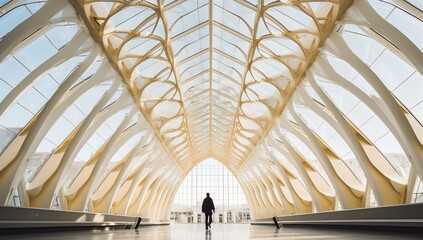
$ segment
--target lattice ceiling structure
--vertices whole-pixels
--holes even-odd
[[[266,135],[295,89],[302,80],[306,71],[315,57],[321,44],[334,27],[334,23],[352,1],[330,1],[326,3],[302,1],[154,1],[75,1],[77,7],[91,31],[104,48],[108,57],[122,75],[135,100],[169,153],[184,172],[188,172],[200,161],[207,157],[213,157],[225,163],[233,172],[237,172],[261,139]]]
[[[55,196],[60,195],[62,209],[85,210],[132,215],[142,213],[153,218],[167,218],[171,202],[181,181],[199,162],[211,157],[223,163],[237,178],[245,192],[254,217],[362,207],[369,206],[369,199],[373,197],[379,206],[410,202],[414,183],[423,177],[422,118],[419,108],[422,99],[408,87],[409,95],[399,91],[404,83],[421,81],[423,71],[422,38],[413,34],[412,27],[422,29],[422,6],[419,1],[379,0],[283,0],[279,1],[251,0],[114,0],[57,0],[53,1],[1,1],[1,21],[0,61],[2,84],[7,87],[2,96],[0,121],[5,137],[1,142],[0,175],[2,204],[9,204],[15,194],[19,194],[24,206],[50,207]],[[40,93],[46,99],[26,104],[22,100],[29,88]],[[46,76],[58,84],[53,91],[38,85]],[[15,109],[20,106],[29,111],[28,121],[17,122],[16,118],[25,115]],[[47,154],[29,175],[31,163],[43,153]],[[73,176],[69,169],[77,160],[84,163]],[[69,112],[70,106],[79,109],[82,115],[79,119]],[[400,69],[404,74],[391,73],[391,65]],[[59,123],[63,118],[71,124],[63,129]],[[52,54],[41,42],[44,38],[52,48]],[[88,91],[95,92],[88,98],[81,101]],[[33,54],[26,53],[28,46],[35,48]]]

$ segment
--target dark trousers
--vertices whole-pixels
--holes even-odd
[[[210,224],[211,224],[212,220],[212,213],[205,213],[205,226],[207,229]]]

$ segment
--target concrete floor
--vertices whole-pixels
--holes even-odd
[[[378,239],[423,239],[423,236],[413,235],[415,236],[409,236],[402,234],[364,232],[341,230],[309,229],[305,228],[291,228],[277,229],[272,226],[252,226],[248,224],[213,224],[211,230],[205,230],[203,224],[173,224],[169,226],[147,227],[142,227],[137,230],[99,231],[77,231],[57,233],[46,233],[23,235],[8,236],[0,235],[0,239],[59,239],[63,240],[74,239],[101,240],[116,239],[143,239],[166,240],[192,240],[196,239],[215,240],[232,240],[255,239],[293,239],[297,240],[302,239],[340,239],[344,240],[351,239],[369,240]]]

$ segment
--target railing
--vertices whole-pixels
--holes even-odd
[[[169,225],[170,222],[161,220],[144,218],[136,216],[108,215],[110,214],[69,211],[45,209],[27,208],[20,207],[0,206],[0,234],[15,234],[52,231],[79,230],[78,231],[84,230],[101,229],[105,230],[124,229],[135,229],[139,226],[164,225]]]
[[[291,215],[289,216],[278,216],[279,221],[285,226],[295,225],[320,226],[337,226],[372,227],[395,227],[418,228],[423,232],[423,203],[417,203],[415,204],[411,204],[391,206],[358,209],[335,211],[316,213]],[[274,222],[272,218],[264,218],[262,219],[253,219],[250,224],[257,225],[274,225]]]

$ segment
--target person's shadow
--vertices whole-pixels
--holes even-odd
[[[205,232],[205,239],[207,240],[211,240],[212,239],[211,230],[209,229],[208,228]]]

